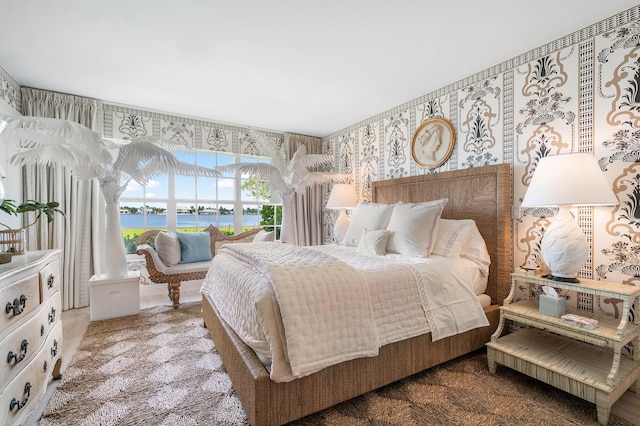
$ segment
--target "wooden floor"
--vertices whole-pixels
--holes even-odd
[[[89,315],[89,308],[67,310],[62,312],[63,332],[63,355],[62,372],[64,375],[65,370],[76,351],[79,344],[90,322]],[[640,426],[640,395],[628,390],[612,407],[611,413],[616,415],[636,425]],[[164,304],[170,305],[171,303],[166,296],[163,297],[141,298],[141,309],[153,306]],[[181,297],[181,302],[187,302],[201,300],[200,294],[183,294]],[[31,424],[38,424],[31,420]]]

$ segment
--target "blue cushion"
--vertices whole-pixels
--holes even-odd
[[[180,243],[181,251],[181,258],[180,263],[188,263],[212,260],[212,256],[210,246],[210,236],[209,232],[185,232],[187,233],[176,232]]]

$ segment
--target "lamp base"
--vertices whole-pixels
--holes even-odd
[[[542,278],[560,282],[573,283],[578,283],[580,282],[578,278],[572,277],[562,277],[556,276],[552,274],[547,274],[542,276]]]
[[[345,237],[350,223],[350,220],[346,213],[346,209],[340,209],[339,215],[334,225],[334,238],[336,243],[340,244]]]
[[[545,231],[542,237],[540,245],[542,258],[551,272],[552,279],[556,281],[571,282],[580,282],[577,278],[578,273],[585,264],[588,259],[589,250],[585,236],[570,212],[569,206],[559,206],[559,214],[553,218],[549,226]]]

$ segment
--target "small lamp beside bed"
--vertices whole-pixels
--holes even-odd
[[[327,209],[336,209],[341,211],[334,225],[334,237],[336,242],[339,242],[343,240],[346,234],[350,221],[349,217],[346,214],[346,209],[352,209],[356,207],[358,202],[358,197],[352,184],[334,184],[326,206]]]
[[[577,275],[588,259],[588,245],[584,234],[571,214],[570,209],[572,205],[592,206],[601,205],[617,205],[618,201],[605,177],[592,154],[587,152],[576,152],[545,157],[540,160],[522,202],[522,207],[538,207],[558,205],[559,209],[558,215],[553,217],[551,223],[544,233],[541,240],[541,253],[544,261],[552,272],[544,278],[566,282],[579,283]]]

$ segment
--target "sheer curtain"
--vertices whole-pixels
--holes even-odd
[[[57,214],[50,224],[45,218],[27,230],[27,250],[61,249],[62,290],[63,310],[87,306],[89,305],[88,281],[92,275],[101,273],[101,238],[104,233],[104,203],[96,180],[86,181],[77,180],[66,168],[58,165],[51,166],[30,165],[23,167],[23,200],[56,201],[60,203],[60,208],[65,214],[65,218]],[[23,87],[21,93],[23,115],[64,119],[82,124],[99,133],[99,102],[95,100]]]
[[[323,197],[323,185],[314,184],[306,189],[303,194],[294,193],[291,200],[283,200],[283,202],[289,201],[292,205],[290,209],[291,215],[289,219],[292,223],[292,244],[304,246],[313,245],[320,245],[323,241],[323,219],[322,215],[324,198]],[[284,133],[284,144],[288,162],[300,145],[305,145],[308,154],[322,154],[322,139],[304,135],[288,133]]]

